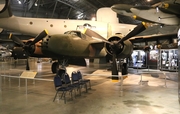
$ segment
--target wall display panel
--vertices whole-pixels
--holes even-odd
[[[157,61],[158,59],[158,52],[159,54],[158,50],[150,50],[149,55],[149,60],[153,60],[152,61],[154,60]]]
[[[147,57],[145,52],[142,50],[133,50],[133,52],[129,60],[129,67],[142,68],[146,68],[147,64],[146,61]]]
[[[152,69],[158,69],[159,67],[158,68],[159,64],[159,50],[155,49],[154,50],[150,50],[148,54],[147,52],[148,59],[147,57],[147,68]]]
[[[176,49],[164,49],[160,50],[161,53],[160,54],[161,58],[160,56],[160,69],[163,70],[173,71],[177,71],[178,65],[178,50]]]

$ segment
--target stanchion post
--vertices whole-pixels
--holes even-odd
[[[120,80],[121,78],[120,87],[120,96],[123,96],[123,76],[125,75],[121,75],[121,76]]]
[[[21,85],[21,74],[19,74],[19,86],[18,87],[22,86]]]
[[[164,71],[163,73],[165,77],[164,79],[165,81],[164,83],[166,84],[163,86],[167,87],[166,80],[167,80],[166,77],[166,75]]]
[[[20,87],[20,76],[19,79],[19,86],[17,87]]]
[[[33,85],[35,85],[35,80],[33,80]]]
[[[137,73],[138,71],[138,65],[137,67]]]
[[[2,89],[2,78],[0,73],[0,92],[2,91],[1,87]]]
[[[142,75],[141,73],[140,84],[141,86],[142,84]]]
[[[26,93],[27,95],[27,79],[26,77],[25,82]]]

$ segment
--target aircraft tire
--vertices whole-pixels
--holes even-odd
[[[54,75],[57,71],[57,69],[59,66],[58,62],[54,62],[51,67],[52,73],[54,73]]]

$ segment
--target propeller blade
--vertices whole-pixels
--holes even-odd
[[[11,39],[17,44],[23,47],[24,46],[26,45],[18,38],[18,37],[11,34],[9,35],[9,39]]]
[[[138,34],[146,29],[146,26],[144,22],[142,22],[142,23],[135,27],[131,32],[121,39],[118,43],[122,43],[123,41],[127,40],[132,37]]]
[[[118,75],[118,72],[116,60],[116,55],[117,54],[113,53],[112,64],[111,68],[112,74],[113,75]],[[112,76],[112,80],[117,80],[119,78],[117,77]]]
[[[110,42],[100,35],[94,31],[90,29],[86,28],[83,33],[89,36],[89,37],[93,37],[91,38],[98,40],[111,44],[111,42]]]
[[[38,34],[35,38],[29,45],[29,46],[33,45],[41,40],[48,35],[48,34],[47,30],[43,30],[40,34]]]

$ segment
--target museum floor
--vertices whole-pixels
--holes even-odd
[[[37,71],[36,79],[41,79],[37,80],[28,79],[26,88],[26,79],[20,79],[16,77],[19,77],[25,68],[25,60],[18,60],[15,65],[13,61],[5,62],[0,62],[1,67],[0,94],[0,114],[58,114],[56,113],[65,114],[180,114],[180,106],[178,100],[178,92],[177,90],[178,84],[176,81],[162,78],[164,74],[177,75],[176,73],[161,72],[157,70],[138,69],[129,69],[129,73],[127,78],[123,82],[123,87],[120,82],[114,82],[107,76],[111,74],[111,72],[106,70],[109,66],[107,65],[102,65],[92,64],[87,67],[83,67],[71,66],[67,67],[68,74],[79,69],[83,74],[87,74],[83,77],[91,80],[91,88],[87,94],[83,88],[82,94],[71,100],[69,94],[67,97],[67,102],[65,105],[63,100],[56,98],[55,102],[52,101],[56,92],[54,86],[53,82],[53,78],[54,74],[51,73],[51,63],[45,62],[37,63],[35,59],[30,59],[30,66],[32,71]],[[148,85],[144,82],[139,84],[142,75],[142,81],[149,80]],[[151,74],[157,74],[153,76]]]

